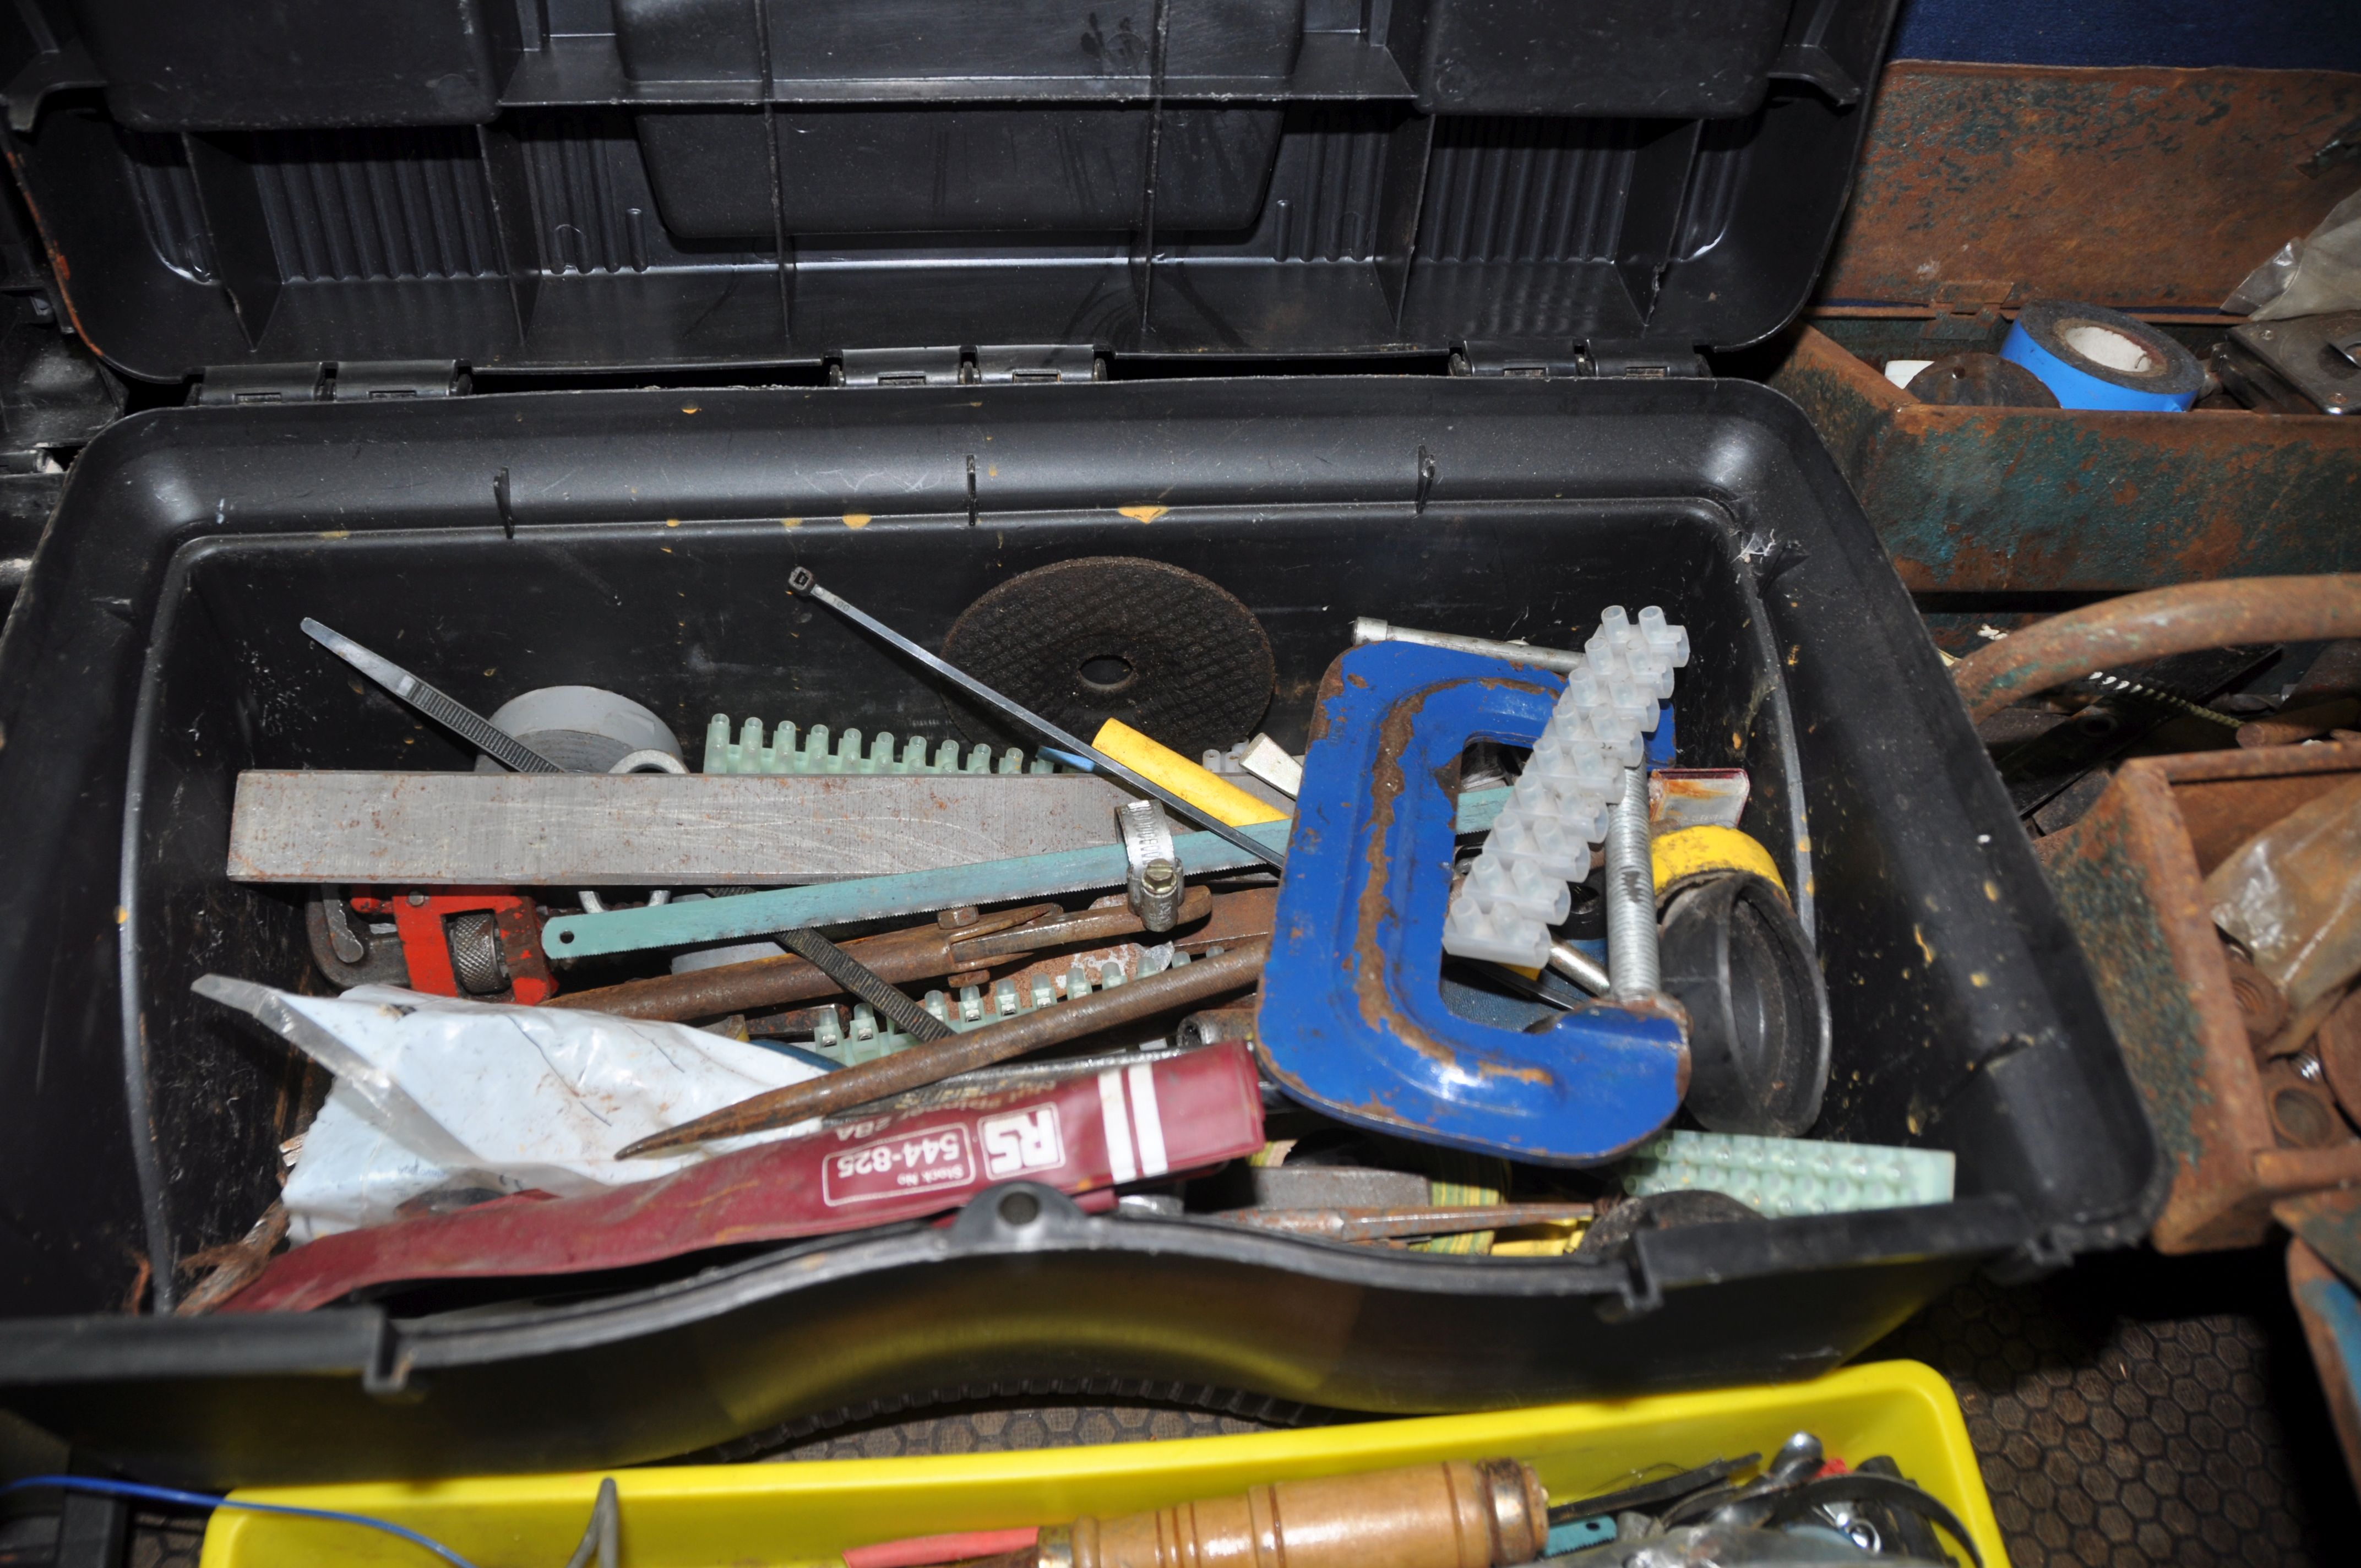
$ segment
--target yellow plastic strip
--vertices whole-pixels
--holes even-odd
[[[1761,843],[1741,830],[1716,826],[1699,826],[1678,830],[1654,839],[1651,844],[1654,885],[1660,895],[1669,884],[1696,874],[1731,871],[1752,872],[1769,881],[1784,894],[1787,891],[1773,859]]]
[[[1108,718],[1093,739],[1094,747],[1193,806],[1209,812],[1229,826],[1242,827],[1281,819],[1288,814],[1230,784],[1185,757],[1117,720]]]
[[[1849,1465],[1882,1453],[1949,1505],[1974,1534],[1989,1568],[2007,1568],[2004,1549],[1955,1395],[1936,1373],[1916,1362],[1894,1361],[1850,1367],[1805,1382],[1233,1436],[1025,1452],[808,1463],[632,1467],[617,1470],[625,1556],[631,1568],[785,1568],[824,1562],[849,1546],[944,1531],[1055,1523],[1235,1494],[1261,1482],[1366,1471],[1445,1458],[1521,1457],[1533,1464],[1553,1497],[1574,1500],[1719,1457],[1773,1451],[1795,1430],[1810,1431]],[[542,1568],[564,1561],[580,1537],[602,1473],[238,1490],[236,1497],[365,1513],[425,1531],[485,1568]],[[200,1568],[310,1568],[323,1562],[390,1568],[436,1568],[432,1558],[403,1541],[328,1521],[225,1512],[211,1520]]]

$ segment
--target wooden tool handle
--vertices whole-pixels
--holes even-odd
[[[1110,1519],[1082,1518],[1065,1530],[1044,1530],[1037,1559],[1042,1568],[1504,1568],[1537,1558],[1547,1538],[1546,1497],[1531,1467],[1516,1460],[1439,1463],[1367,1474],[1265,1485],[1238,1495]]]

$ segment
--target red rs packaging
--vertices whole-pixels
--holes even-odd
[[[305,1310],[335,1301],[364,1287],[437,1279],[571,1274],[642,1265],[705,1248],[812,1236],[929,1215],[960,1206],[983,1189],[1013,1179],[1035,1180],[1075,1195],[1197,1169],[1257,1152],[1264,1144],[1257,1074],[1244,1045],[1232,1041],[1178,1056],[978,1096],[952,1104],[845,1123],[808,1136],[732,1152],[668,1177],[568,1200],[525,1193],[463,1210],[326,1236],[280,1256],[222,1311]]]

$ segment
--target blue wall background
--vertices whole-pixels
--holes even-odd
[[[1891,54],[1898,58],[2078,66],[2243,67],[2361,71],[2361,0],[1905,0]]]

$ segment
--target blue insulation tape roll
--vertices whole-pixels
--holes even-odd
[[[2025,307],[2000,350],[2000,356],[2021,366],[2047,384],[2064,409],[2177,411],[2188,411],[2203,389],[2204,373],[2192,353],[2154,326],[2116,312],[2080,302],[2036,302]]]

